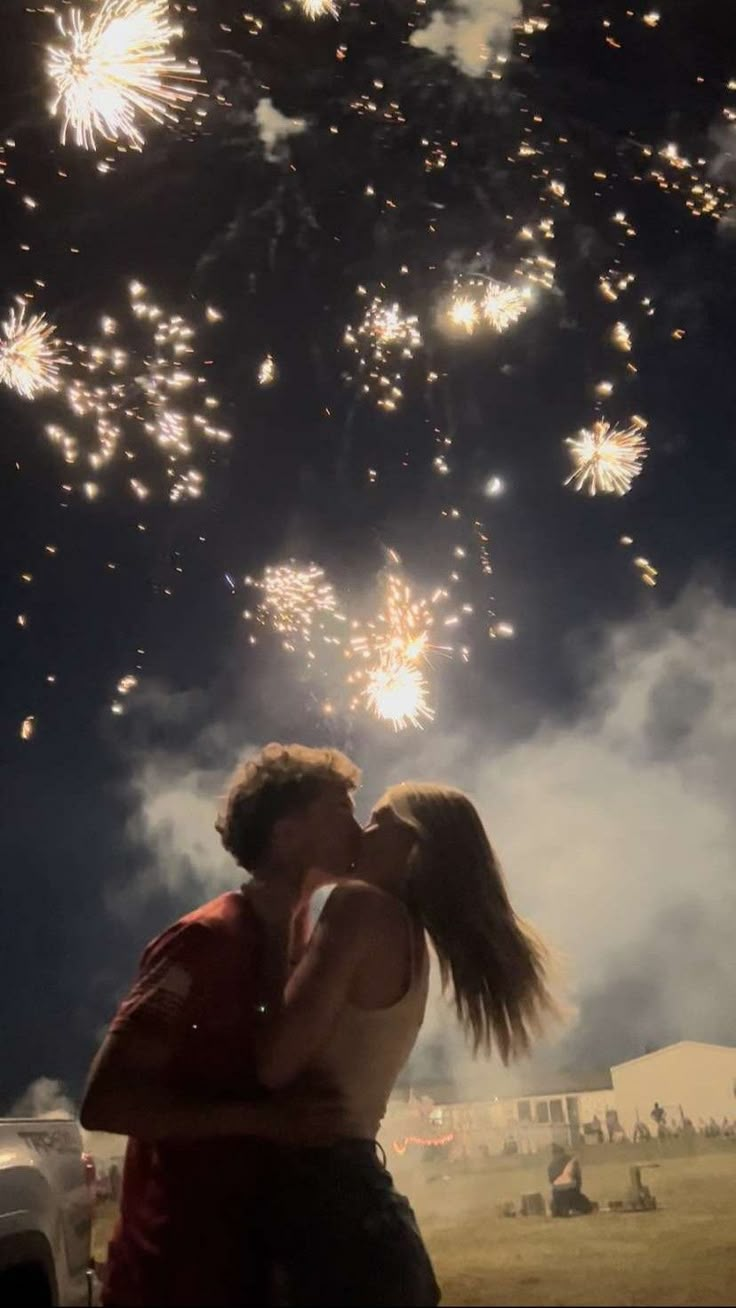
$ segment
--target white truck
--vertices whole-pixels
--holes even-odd
[[[43,1119],[0,1119],[0,1304],[71,1308],[89,1304],[92,1286],[90,1274],[91,1234],[95,1176],[93,1164],[83,1153],[79,1124],[71,1120]]]

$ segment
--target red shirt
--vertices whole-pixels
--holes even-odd
[[[269,1148],[265,1143],[245,1137],[204,1141],[128,1142],[123,1178],[120,1219],[110,1245],[103,1300],[107,1305],[175,1305],[179,1308],[264,1302],[256,1222]],[[168,1051],[166,1080],[195,1101],[250,1100],[258,1097],[253,1048],[259,944],[257,922],[244,895],[231,891],[181,919],[151,943],[144,952],[137,980],[112,1021],[111,1033],[143,1032],[160,1036]]]

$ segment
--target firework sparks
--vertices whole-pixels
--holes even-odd
[[[397,731],[410,725],[421,726],[421,719],[431,719],[434,714],[429,702],[429,690],[422,666],[432,649],[449,654],[452,648],[430,645],[430,634],[434,619],[434,602],[446,594],[439,590],[432,599],[414,597],[410,586],[395,572],[385,573],[383,604],[376,618],[367,623],[361,633],[351,639],[348,656],[361,658],[367,666],[350,677],[349,681],[363,683],[357,702],[364,701],[371,712],[381,720],[390,721]]]
[[[19,733],[21,740],[28,741],[32,739],[35,732],[36,724],[36,719],[34,715],[29,715],[22,722]]]
[[[272,356],[269,354],[264,357],[259,366],[257,374],[257,378],[259,386],[269,386],[275,382],[277,375],[277,369],[276,364]]]
[[[386,304],[376,296],[368,307],[360,324],[356,329],[347,327],[343,343],[353,348],[358,356],[364,394],[372,395],[379,407],[389,411],[395,410],[403,398],[401,386],[403,362],[412,358],[422,343],[417,317],[405,314],[398,303]]]
[[[99,340],[77,346],[74,373],[62,396],[77,429],[73,434],[57,423],[47,426],[48,437],[60,447],[65,462],[72,465],[84,460],[96,474],[122,456],[130,461],[137,459],[142,437],[162,458],[168,483],[168,496],[173,504],[201,496],[205,479],[195,467],[181,468],[182,460],[190,458],[199,444],[226,443],[231,434],[213,423],[213,414],[220,402],[206,391],[206,378],[190,369],[196,354],[196,328],[180,315],[169,315],[150,299],[144,285],[134,281],[129,287],[130,319],[119,322],[107,314],[101,319]],[[127,479],[131,491],[142,500],[149,496],[149,488],[137,475]],[[95,485],[94,496],[100,487],[84,478],[81,491],[89,496],[88,486]]]
[[[40,392],[58,390],[60,366],[63,362],[53,326],[47,322],[43,314],[35,314],[27,318],[25,305],[18,310],[12,309],[7,319],[2,325],[2,339],[0,343],[0,382],[14,390],[25,399],[33,400]]]
[[[351,641],[352,651],[366,659],[387,660],[391,662],[415,663],[425,657],[429,647],[429,634],[434,618],[430,601],[424,598],[416,599],[409,585],[396,573],[389,573],[385,576],[383,606],[375,619],[366,624],[366,629]]]
[[[456,331],[463,331],[470,336],[483,324],[500,334],[516,324],[529,310],[531,302],[531,288],[525,281],[515,285],[501,283],[492,279],[477,277],[457,283],[445,311],[445,318],[450,327]]]
[[[480,320],[478,305],[471,297],[465,294],[456,294],[453,298],[448,313],[448,319],[453,327],[463,330],[469,335],[473,334]]]
[[[617,322],[612,329],[611,334],[611,341],[615,348],[625,353],[631,352],[632,348],[632,339],[630,330],[624,322]]]
[[[331,0],[299,0],[300,7],[307,18],[314,21],[324,16],[329,15],[335,19],[339,19],[339,10],[337,5]]]
[[[634,560],[634,566],[638,569],[640,577],[643,583],[652,588],[656,587],[659,575],[658,570],[645,558],[639,557]]]
[[[528,288],[510,285],[503,285],[492,280],[487,286],[482,302],[481,311],[485,319],[493,329],[500,333],[504,332],[517,323],[528,310],[530,303],[530,292]]]
[[[586,489],[592,497],[598,493],[624,495],[629,491],[634,480],[641,472],[648,449],[643,433],[646,423],[641,419],[633,419],[630,427],[621,430],[604,421],[596,422],[591,429],[583,429],[578,436],[567,441],[573,463],[573,471],[564,483],[578,491]]]
[[[422,719],[431,720],[434,714],[428,700],[428,688],[422,672],[413,662],[387,657],[367,674],[367,684],[364,694],[370,711],[380,720],[390,722],[396,731],[405,729],[409,726],[422,727]]]
[[[143,118],[157,122],[176,121],[179,110],[194,99],[200,79],[199,68],[193,63],[178,62],[168,48],[181,31],[169,22],[168,0],[104,0],[88,20],[79,9],[71,9],[67,24],[61,16],[57,21],[64,43],[48,48],[47,72],[54,86],[51,114],[62,119],[61,140],[64,145],[70,133],[79,147],[94,151],[99,137],[113,142],[122,140],[139,149],[145,141],[138,119]]]
[[[334,615],[339,619],[336,594],[332,585],[326,578],[324,571],[315,564],[300,566],[292,560],[286,564],[265,567],[262,579],[245,578],[246,584],[260,590],[262,597],[257,616],[260,621],[285,637],[285,647],[293,651],[295,638],[309,646],[315,628],[323,629],[325,615]]]

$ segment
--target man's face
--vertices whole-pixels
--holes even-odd
[[[352,797],[346,786],[336,783],[326,783],[320,794],[303,812],[303,837],[302,854],[305,870],[318,871],[324,874],[326,880],[348,876],[359,854],[361,835],[361,829],[355,817]]]

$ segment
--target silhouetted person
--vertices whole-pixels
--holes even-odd
[[[548,1167],[548,1178],[552,1187],[551,1204],[551,1216],[556,1217],[563,1217],[580,1214],[590,1214],[593,1210],[593,1206],[588,1198],[582,1193],[582,1175],[578,1159],[570,1155],[557,1143],[551,1146],[552,1158]]]

